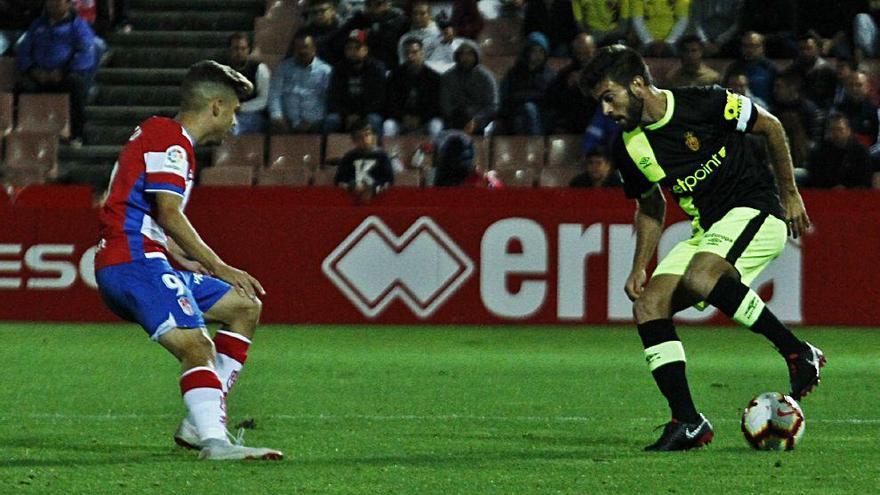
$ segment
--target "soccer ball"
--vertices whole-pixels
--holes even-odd
[[[805,420],[802,410],[795,400],[789,396],[776,392],[768,392],[756,396],[749,403],[742,414],[741,428],[746,440],[755,450],[792,450],[803,435],[805,426]]]

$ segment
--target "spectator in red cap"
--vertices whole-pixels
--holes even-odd
[[[380,134],[382,127],[382,109],[385,99],[386,70],[383,64],[370,57],[367,31],[357,29],[350,31],[344,46],[344,60],[335,67],[331,76],[328,97],[328,113],[325,124],[326,133],[350,131],[354,123],[362,119],[367,119],[376,134]]]

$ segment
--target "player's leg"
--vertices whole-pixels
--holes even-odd
[[[735,208],[709,230],[683,276],[682,283],[688,290],[719,309],[735,321],[770,340],[789,363],[791,383],[791,395],[797,399],[807,394],[819,382],[819,370],[824,365],[825,359],[821,351],[796,337],[772,312],[761,299],[759,295],[747,285],[774,259],[782,252],[787,238],[787,229],[782,220],[749,208]]]

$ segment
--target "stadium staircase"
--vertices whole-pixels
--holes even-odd
[[[229,35],[237,31],[253,31],[254,18],[264,14],[267,0],[129,0],[129,18],[133,30],[127,33],[119,32],[109,35],[108,42],[111,51],[109,59],[98,72],[96,80],[97,91],[86,110],[85,143],[82,147],[61,146],[59,153],[62,174],[66,182],[87,183],[103,188],[122,145],[130,136],[135,125],[152,115],[174,116],[179,100],[179,85],[189,65],[205,58],[216,59],[223,56]],[[211,149],[201,149],[196,152],[202,164],[210,161]]]

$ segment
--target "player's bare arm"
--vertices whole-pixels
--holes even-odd
[[[206,275],[211,275],[210,271],[197,261],[189,257],[177,244],[170,236],[166,241],[166,245],[168,252],[181,267],[185,270]]]
[[[802,199],[794,180],[793,165],[788,141],[782,125],[774,115],[755,104],[758,116],[753,128],[753,133],[766,136],[771,156],[771,162],[780,192],[780,199],[786,215],[785,219],[791,236],[796,238],[803,234],[810,228],[811,224]]]
[[[265,290],[257,280],[246,272],[232,267],[227,264],[203,241],[182,211],[182,197],[171,193],[156,193],[157,215],[156,221],[184,252],[188,257],[198,262],[217,277],[231,284],[241,294],[252,299],[265,294]]]
[[[635,214],[636,246],[632,268],[625,285],[625,290],[629,298],[634,301],[641,295],[647,280],[647,274],[646,269],[657,247],[665,219],[666,203],[665,198],[659,187],[653,187],[644,197],[637,199],[637,209]]]

